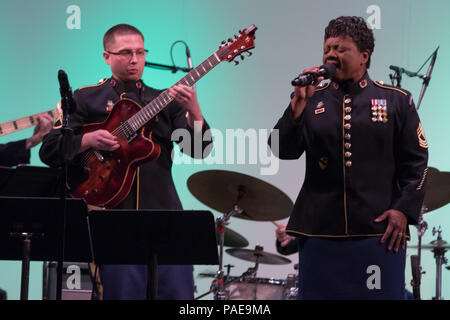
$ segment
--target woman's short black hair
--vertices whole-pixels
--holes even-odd
[[[357,46],[360,52],[362,52],[366,50],[370,51],[368,60],[366,64],[367,70],[370,66],[371,54],[373,53],[375,44],[373,43],[375,42],[373,32],[368,26],[366,22],[363,18],[354,16],[342,16],[335,19],[331,20],[325,30],[325,34],[324,38],[325,42],[328,38],[332,38],[342,36],[350,36]]]

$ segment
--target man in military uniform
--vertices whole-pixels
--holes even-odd
[[[374,48],[374,37],[363,18],[355,17],[340,17],[331,21],[325,30],[323,62],[336,64],[336,74],[327,85],[322,83],[323,77],[318,77],[314,84],[306,87],[296,87],[290,104],[275,127],[279,132],[279,150],[272,150],[283,159],[298,159],[302,154],[306,153],[306,171],[304,181],[286,229],[286,233],[300,238],[300,299],[402,299],[404,295],[404,279],[406,240],[408,236],[408,224],[417,224],[418,218],[423,200],[428,157],[427,146],[422,127],[410,93],[404,90],[384,85],[370,79],[367,71]],[[302,74],[317,74],[319,66],[305,70]]]
[[[104,37],[104,57],[107,64],[111,66],[112,76],[96,85],[82,88],[74,91],[74,98],[77,104],[77,110],[69,119],[69,126],[74,129],[72,144],[73,148],[68,156],[71,161],[71,172],[80,172],[80,163],[85,151],[91,149],[113,151],[120,147],[116,137],[107,130],[98,130],[82,135],[79,130],[83,124],[102,122],[106,119],[115,102],[124,98],[129,98],[144,106],[159,95],[162,91],[146,86],[141,79],[145,63],[144,37],[139,30],[129,25],[122,24],[113,27],[107,31]],[[195,91],[186,86],[178,85],[169,89],[169,95],[175,99],[150,122],[152,130],[152,140],[161,146],[161,152],[158,158],[139,167],[131,192],[116,209],[182,209],[172,178],[171,170],[172,164],[171,152],[174,146],[170,136],[175,129],[186,128],[191,134],[203,132],[209,128],[202,115]],[[113,265],[100,266],[100,274],[102,282],[104,299],[147,299],[147,266]],[[194,286],[193,281],[192,266],[158,266],[158,299],[193,299]],[[42,161],[51,166],[60,166],[59,143],[61,134],[57,122],[53,131],[45,137],[40,153]],[[192,149],[181,150],[192,156]],[[206,141],[202,148],[206,147]]]

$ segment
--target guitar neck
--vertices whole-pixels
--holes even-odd
[[[127,120],[128,123],[133,130],[136,131],[143,127],[147,123],[161,111],[171,102],[172,102],[173,98],[169,96],[168,90],[164,90],[160,95],[145,106],[144,108]],[[216,52],[208,58],[195,68],[193,69],[185,76],[174,85],[181,84],[190,87],[193,85],[217,65],[221,62]]]
[[[25,129],[34,126],[38,123],[38,116],[45,114],[49,114],[54,120],[58,114],[57,109],[53,109],[48,111],[25,117],[20,118],[15,120],[3,123],[0,124],[0,136],[6,135],[11,133]]]

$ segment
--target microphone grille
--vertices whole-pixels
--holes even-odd
[[[324,69],[326,72],[326,78],[330,78],[336,75],[336,65],[332,63],[328,63],[321,66],[321,69]]]

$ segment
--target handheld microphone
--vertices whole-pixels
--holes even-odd
[[[307,74],[296,77],[295,79],[290,82],[294,86],[306,86],[310,85],[320,77],[324,77],[326,79],[333,77],[336,73],[336,65],[331,63],[329,63],[321,66],[319,70],[316,74]]]
[[[58,73],[58,79],[60,86],[60,92],[62,100],[62,107],[63,109],[67,107],[68,109],[68,114],[73,114],[76,110],[76,104],[72,96],[72,90],[69,84],[67,75],[64,70],[59,70]]]

